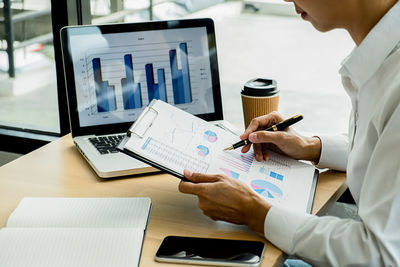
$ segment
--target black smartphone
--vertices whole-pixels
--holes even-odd
[[[155,256],[156,261],[163,262],[168,262],[192,264],[214,265],[225,266],[259,266],[261,262],[265,248],[264,242],[253,241],[221,239],[192,237],[172,236],[167,236],[163,241],[158,250]]]

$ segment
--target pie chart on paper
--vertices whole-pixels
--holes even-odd
[[[281,189],[277,186],[269,182],[262,180],[254,180],[251,182],[251,186],[255,192],[266,198],[274,199],[279,198],[283,197],[283,193]]]
[[[201,145],[197,146],[197,151],[198,155],[202,157],[206,157],[209,153],[209,148],[205,146]]]
[[[216,142],[218,139],[218,138],[215,132],[209,130],[204,133],[204,138],[208,141],[212,143]]]

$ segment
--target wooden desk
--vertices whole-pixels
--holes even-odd
[[[168,235],[175,235],[237,239],[256,240],[264,241],[267,245],[263,260],[262,266],[280,266],[284,259],[283,253],[259,235],[244,226],[238,226],[223,222],[216,222],[203,215],[201,211],[197,206],[197,198],[193,196],[179,193],[177,188],[179,180],[172,176],[165,174],[157,174],[141,176],[128,179],[103,180],[98,178],[74,146],[70,135],[67,135],[0,168],[0,227],[4,227],[8,218],[23,197],[137,197],[144,196],[152,198],[153,208],[144,243],[140,266],[181,266],[183,265],[163,264],[154,261],[154,255],[163,238]],[[344,183],[346,174],[342,173],[329,171],[320,175],[313,210],[313,214],[321,214],[332,204],[337,200],[347,187]]]

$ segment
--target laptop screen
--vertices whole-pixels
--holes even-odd
[[[118,124],[132,123],[152,99],[160,99],[178,107],[192,114],[208,119],[222,119],[218,69],[216,59],[215,39],[212,21],[207,19],[171,21],[113,25],[67,27],[62,30],[64,61],[70,110],[71,124],[76,120],[80,128]]]

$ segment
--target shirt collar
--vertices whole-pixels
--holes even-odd
[[[356,88],[361,88],[373,75],[379,68],[387,57],[392,53],[395,48],[398,48],[400,40],[400,2],[399,0],[369,33],[358,47],[355,48],[352,52],[342,63],[342,67],[339,72],[343,76],[348,76]]]

